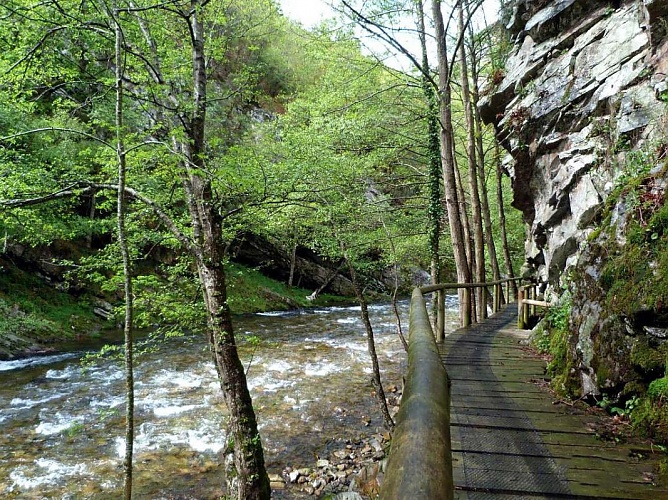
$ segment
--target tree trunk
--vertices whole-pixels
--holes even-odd
[[[393,428],[395,424],[389,412],[380,373],[379,363],[375,347],[375,342],[373,329],[370,321],[367,302],[361,287],[357,278],[356,272],[348,257],[348,253],[342,241],[338,241],[343,253],[345,261],[349,270],[353,287],[361,310],[361,316],[367,335],[367,344],[368,350],[372,363],[373,376],[372,380],[383,419],[385,427],[389,429]]]
[[[440,0],[432,0],[432,4],[439,70],[439,83],[441,126],[441,146],[444,192],[458,281],[464,283],[468,283],[472,280],[466,257],[461,219],[458,201],[453,151],[453,133],[451,109],[451,98],[449,74],[449,64],[446,46],[445,31]],[[470,322],[470,301],[464,299],[463,295],[460,291],[460,319],[462,323]]]
[[[126,154],[123,129],[124,125],[123,106],[124,91],[123,84],[124,69],[123,52],[123,34],[120,23],[118,8],[115,1],[112,8],[115,37],[115,83],[116,97],[115,108],[116,150],[118,174],[117,217],[117,236],[123,264],[124,291],[125,305],[124,330],[124,343],[125,351],[124,358],[126,381],[126,411],[124,469],[124,500],[131,500],[133,483],[134,406],[133,339],[132,323],[133,319],[133,306],[131,264],[126,235],[125,219],[126,211],[125,189],[126,179]]]
[[[487,248],[492,272],[493,280],[497,281],[501,279],[501,275],[498,261],[495,241],[494,241],[487,183],[485,159],[485,152],[483,140],[483,125],[478,106],[480,91],[479,81],[480,81],[478,57],[475,44],[475,39],[472,26],[469,26],[470,54],[470,63],[473,87],[471,95],[472,99],[472,106],[474,113],[474,122],[476,133],[476,146],[478,162],[478,173],[484,228],[485,241]]]
[[[397,333],[406,353],[408,350],[408,344],[404,335],[397,303],[397,298],[399,286],[399,266],[397,260],[397,253],[394,241],[383,219],[382,223],[390,245],[393,257],[394,282],[394,286],[392,294],[392,306],[395,319],[395,324],[397,329]]]
[[[429,64],[426,40],[423,1],[419,0],[417,4],[418,12],[418,24],[422,55],[422,84],[427,106],[428,151],[429,167],[428,171],[429,195],[429,202],[427,212],[429,247],[431,262],[430,267],[431,283],[436,284],[440,282],[441,276],[440,241],[442,209],[441,177],[442,170],[439,131],[438,112],[434,88],[430,80],[427,76],[429,72]],[[441,327],[437,320],[439,304],[445,299],[443,290],[437,290],[432,305],[431,321],[433,330],[439,334]]]
[[[481,204],[478,186],[478,167],[476,159],[474,119],[469,82],[467,57],[464,40],[466,35],[464,23],[463,0],[459,0],[457,9],[458,24],[461,40],[459,47],[461,82],[461,90],[464,107],[465,120],[467,135],[467,143],[466,147],[469,175],[469,186],[470,192],[469,197],[471,205],[472,219],[472,228],[471,232],[473,237],[474,257],[471,262],[471,268],[474,272],[473,280],[479,283],[485,282],[485,259]],[[478,322],[485,319],[487,310],[486,291],[485,287],[478,287],[476,291],[476,305]]]
[[[221,255],[218,254],[221,247],[220,234],[215,232],[220,227],[213,222],[204,232],[205,245],[203,250],[204,262],[198,262],[198,269],[202,282],[207,311],[208,337],[224,397],[229,413],[228,433],[234,439],[234,464],[236,477],[228,477],[229,494],[239,499],[269,499],[271,491],[268,477],[266,473],[262,446],[251,398],[247,385],[246,375],[238,355],[233,330],[230,311],[227,302],[225,274]],[[216,215],[211,213],[212,220],[215,221]]]
[[[287,284],[288,288],[292,288],[293,284],[295,270],[296,264],[297,243],[295,242],[292,247],[290,263],[290,268],[288,282]]]
[[[503,199],[502,174],[503,175],[501,162],[499,142],[495,142],[495,154],[497,189],[497,199],[499,214],[499,222],[504,260],[507,272],[509,278],[514,278],[515,276],[512,263],[507,236],[505,214]],[[517,298],[517,293],[518,291],[516,282],[512,280],[511,285],[514,297]]]
[[[472,270],[475,266],[475,255],[473,251],[473,247],[470,220],[467,208],[467,198],[465,193],[461,176],[461,172],[457,164],[455,156],[455,176],[457,187],[457,191],[459,200],[460,214],[462,224],[463,238],[468,269],[472,279]],[[469,289],[460,290],[460,296],[463,295],[465,301],[470,301],[470,321],[475,321],[477,316],[476,311],[476,303],[474,299],[474,294],[475,290]]]
[[[339,273],[346,263],[344,259],[336,269],[330,272],[324,281],[319,288],[315,290],[312,294],[307,297],[307,300],[312,301],[316,300],[320,294],[334,279]]]
[[[208,338],[226,404],[230,413],[228,431],[234,442],[234,463],[237,477],[228,477],[229,492],[240,500],[253,499],[269,499],[271,493],[269,481],[266,471],[261,441],[243,366],[239,358],[234,337],[230,311],[227,303],[226,280],[223,261],[225,245],[222,239],[221,220],[213,199],[211,180],[202,174],[206,155],[205,140],[206,96],[206,69],[203,28],[198,16],[200,9],[193,9],[190,19],[193,69],[193,110],[189,117],[184,117],[189,142],[180,143],[180,149],[184,154],[184,172],[183,181],[192,222],[197,267],[202,286],[207,313]]]

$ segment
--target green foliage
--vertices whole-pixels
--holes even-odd
[[[641,404],[641,400],[638,396],[634,396],[629,399],[625,402],[624,407],[620,407],[615,405],[611,400],[604,396],[596,405],[600,407],[607,411],[613,415],[617,415],[621,417],[629,417],[633,412]]]
[[[570,378],[570,369],[572,365],[572,361],[569,351],[569,320],[572,307],[572,301],[570,293],[566,292],[561,296],[559,305],[548,308],[544,319],[532,340],[537,349],[544,354],[548,354],[551,358],[547,368],[547,373],[552,379],[552,386],[560,393],[570,394],[573,388],[573,382]]]
[[[647,394],[650,399],[655,402],[664,402],[668,400],[668,376],[664,376],[651,382],[647,390]]]
[[[605,256],[605,264],[602,269],[600,283],[606,293],[609,308],[615,313],[629,316],[642,309],[663,309],[668,290],[668,209],[668,205],[664,196],[656,192],[654,178],[647,174],[657,161],[654,155],[642,150],[627,152],[624,172],[616,181],[616,188],[607,200],[607,210],[608,214],[617,203],[624,203],[627,214],[626,229],[627,240],[625,245],[619,246],[616,238],[612,237],[603,243],[602,251]],[[604,216],[605,220],[609,223],[609,218]],[[607,231],[615,230],[611,226]]]

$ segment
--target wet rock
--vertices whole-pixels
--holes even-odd
[[[668,328],[660,328],[656,327],[644,326],[643,329],[646,334],[659,339],[664,339],[668,338]]]
[[[285,488],[285,482],[283,478],[279,475],[277,474],[269,474],[269,476],[270,486],[272,490],[281,490]]]
[[[319,459],[316,464],[317,469],[318,468],[321,468],[328,467],[330,464],[329,460],[323,459]]]
[[[289,473],[289,479],[291,483],[295,483],[298,479],[300,476],[300,472],[297,470]]]
[[[344,492],[337,494],[334,498],[334,500],[363,500],[363,498],[359,493],[355,492]]]

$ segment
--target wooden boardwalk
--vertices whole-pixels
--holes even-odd
[[[568,498],[668,499],[668,490],[650,484],[658,457],[646,447],[641,448],[597,439],[591,423],[597,418],[563,404],[554,404],[554,397],[534,382],[544,378],[545,362],[537,358],[525,347],[528,332],[516,329],[516,308],[511,305],[484,322],[452,332],[439,347],[452,384],[451,431],[455,498],[464,499]]]

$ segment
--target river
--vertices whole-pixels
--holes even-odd
[[[247,344],[241,350],[242,359],[248,368],[248,381],[257,414],[269,472],[279,474],[287,466],[312,467],[317,458],[330,452],[343,439],[352,439],[378,431],[383,426],[372,394],[371,369],[359,307],[337,307],[285,313],[267,313],[236,318],[235,327],[239,340],[250,334],[262,340],[257,347]],[[80,362],[83,351],[0,363],[0,498],[50,499],[115,498],[121,497],[124,411],[124,374],[118,362],[104,359],[84,370]],[[221,452],[226,442],[225,428],[226,410],[206,343],[199,335],[166,339],[158,348],[139,358],[135,374],[136,388],[135,494],[137,498],[219,498],[223,476]],[[406,357],[397,334],[391,307],[385,304],[370,306],[384,384],[400,386]],[[408,302],[402,302],[403,322],[406,330]],[[457,320],[453,309],[451,321]]]

